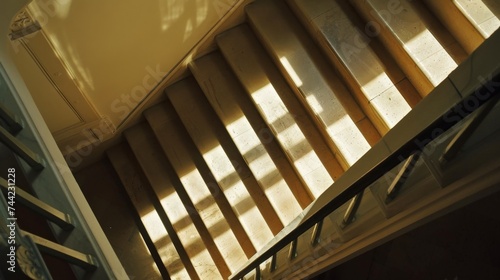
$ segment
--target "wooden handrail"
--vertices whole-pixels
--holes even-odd
[[[2,142],[11,150],[19,156],[31,166],[34,170],[40,170],[44,168],[41,158],[34,152],[16,138],[7,131],[7,130],[0,126],[0,142]]]
[[[500,98],[497,96],[491,100],[480,109],[478,110],[471,116],[460,130],[450,142],[442,155],[439,160],[440,164],[445,164],[456,156],[460,150],[481,123],[486,117],[496,104]]]
[[[15,135],[20,131],[22,130],[23,126],[21,125],[21,121],[13,114],[2,104],[0,102],[0,117],[5,123],[7,127],[6,128],[11,134]]]
[[[45,253],[50,255],[61,259],[65,261],[79,266],[87,270],[93,270],[97,267],[97,263],[94,257],[91,255],[86,254],[69,248],[51,241],[31,233],[21,230],[21,234],[28,237],[32,239],[42,253]]]
[[[345,213],[344,217],[342,221],[342,227],[344,228],[351,224],[355,219],[355,216],[360,205],[362,200],[364,191],[362,191],[352,199]]]
[[[446,110],[432,122],[427,125],[417,134],[409,138],[407,142],[403,144],[397,149],[389,155],[382,159],[356,181],[339,193],[329,201],[322,202],[315,212],[310,214],[307,219],[300,221],[295,221],[289,226],[285,228],[259,252],[250,259],[245,266],[233,274],[229,279],[240,279],[248,273],[264,262],[277,252],[294,241],[301,235],[312,227],[318,222],[326,217],[345,203],[363,191],[381,177],[401,163],[401,158],[409,158],[410,156],[423,149],[422,143],[429,143],[441,136],[446,131],[457,124],[462,120],[488,101],[498,97],[500,89],[489,84],[486,84],[472,92],[454,105],[450,105],[447,111]],[[500,78],[500,74],[495,74],[490,82],[495,84]],[[478,106],[467,106],[471,101]]]
[[[390,203],[394,199],[395,199],[399,192],[402,187],[412,172],[419,158],[419,152],[418,152],[411,155],[405,162],[392,182],[387,190],[387,193],[385,203]]]
[[[28,193],[19,187],[15,186],[15,192],[16,200],[27,207],[39,214],[48,220],[58,225],[63,229],[68,231],[74,229],[74,225],[72,219],[70,215],[62,212],[32,195]],[[12,188],[4,178],[0,177],[0,187],[4,193],[10,192],[9,188]]]

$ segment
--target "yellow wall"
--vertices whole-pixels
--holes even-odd
[[[42,26],[43,30],[53,45],[80,88],[99,114],[109,118],[115,126],[121,123],[128,114],[158,83],[218,21],[237,0],[167,0],[145,1],[117,0],[34,0],[30,7],[34,17]]]

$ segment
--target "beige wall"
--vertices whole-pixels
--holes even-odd
[[[159,82],[170,70],[186,56],[189,51],[217,22],[237,0],[167,0],[145,1],[119,0],[33,0],[30,9],[76,82],[80,89],[101,117],[108,117],[115,126],[119,125],[128,114]]]

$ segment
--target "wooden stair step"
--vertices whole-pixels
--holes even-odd
[[[234,95],[245,94],[243,90],[227,65],[220,53],[216,52],[211,54],[206,55],[192,63],[190,67],[191,71],[220,119],[257,180],[267,196],[280,218],[281,222],[285,225],[289,224],[302,210],[302,209],[284,179],[288,174],[282,174],[271,158],[248,119],[244,114]],[[301,187],[299,195],[309,196]],[[300,196],[298,200],[304,200]]]
[[[204,222],[232,272],[243,265],[256,251],[232,209],[226,198],[220,194],[220,190],[200,154],[196,152],[196,148],[185,131],[175,113],[168,103],[162,103],[147,110],[144,114],[155,134],[162,148],[184,186],[186,191]]]
[[[233,106],[238,106],[243,114],[259,137],[260,141],[273,161],[277,168],[283,175],[283,177],[298,203],[302,208],[306,207],[313,201],[314,197],[302,182],[301,178],[297,173],[293,166],[288,159],[286,152],[282,148],[273,133],[260,114],[258,110],[246,93],[242,92],[243,88],[241,88],[226,98],[234,99],[237,104]],[[223,77],[233,77],[230,81],[234,83],[234,74],[227,67],[227,62],[225,67],[221,67],[218,71],[222,71]],[[193,73],[195,70],[196,65],[191,66]],[[214,56],[220,56],[220,52],[216,52]]]
[[[412,86],[406,87],[405,92],[400,91],[397,85],[399,83],[409,83],[399,70],[398,76],[393,75],[371,47],[370,43],[371,39],[358,28],[355,14],[347,2],[340,2],[324,0],[290,0],[289,2],[305,25],[309,29],[311,34],[316,34],[315,38],[323,47],[333,64],[344,79],[360,105],[377,129],[383,135],[411,110],[410,104],[404,99],[420,100],[418,93]]]
[[[453,2],[470,21],[475,28],[481,33],[484,38],[487,38],[495,32],[500,26],[500,3],[495,0],[454,0]]]
[[[426,96],[430,91],[442,81],[466,58],[467,54],[451,35],[427,9],[424,4],[419,1],[400,1],[391,5],[385,0],[351,0],[357,10],[369,23],[366,27],[372,29],[373,36],[379,33],[378,37],[391,52],[422,96]]]
[[[134,162],[132,153],[126,144],[120,144],[107,150],[107,155],[122,184],[142,223],[147,235],[143,239],[151,239],[162,261],[168,272],[171,279],[185,279],[190,278],[198,279],[190,260],[171,225],[165,227],[159,213],[157,213],[154,206],[155,204],[148,195],[150,186],[145,180],[136,162]]]
[[[142,123],[131,128],[124,132],[124,134],[137,160],[165,211],[169,217],[198,275],[202,279],[217,279],[226,278],[230,275],[230,271],[215,243],[192,202],[183,187],[165,156],[150,127],[146,124]]]
[[[320,129],[331,144],[339,161],[347,168],[353,164],[370,148],[370,144],[374,144],[380,139],[380,135],[371,122],[365,115],[331,67],[321,55],[321,51],[314,44],[303,28],[285,4],[275,1],[257,1],[247,6],[246,10],[249,20],[259,37],[302,102],[310,112]]]
[[[446,0],[442,1],[424,0],[425,3],[453,35],[456,39],[463,47],[466,52],[470,54],[484,41],[484,37],[469,19],[465,15],[459,7],[460,3],[461,2],[463,3],[467,1],[461,1]],[[468,5],[463,7],[468,8]],[[481,0],[476,2],[482,2]]]
[[[167,97],[172,103],[176,111],[198,149],[202,155],[226,197],[239,217],[242,224],[257,250],[261,248],[276,234],[283,228],[281,221],[251,172],[224,128],[211,108],[203,93],[194,79],[190,77],[174,84],[166,89]]]
[[[305,110],[287,84],[276,67],[272,63],[257,39],[248,26],[244,25],[225,32],[217,37],[217,42],[224,56],[241,83],[254,106],[270,128],[274,137],[279,143],[302,180],[314,197],[318,197],[322,192],[332,184],[335,179],[341,176],[343,169],[326,143]]]

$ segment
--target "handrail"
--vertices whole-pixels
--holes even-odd
[[[68,214],[64,213],[48,204],[42,201],[18,187],[14,186],[16,198],[22,204],[36,212],[48,220],[56,224],[64,230],[69,231],[75,228],[71,216]],[[10,187],[8,183],[4,178],[0,176],[0,188],[3,192],[7,193],[9,191]]]
[[[447,162],[451,160],[457,155],[459,151],[473,133],[477,128],[482,121],[489,113],[497,103],[499,99],[498,95],[497,97],[491,100],[484,106],[480,109],[476,111],[473,117],[468,120],[468,121],[456,135],[448,145],[439,160],[441,164],[445,164]]]
[[[2,142],[8,147],[18,155],[31,166],[34,170],[40,170],[44,168],[43,162],[39,155],[34,152],[16,138],[7,131],[7,130],[0,126],[0,142]]]
[[[362,199],[363,197],[364,191],[358,194],[352,199],[350,204],[349,205],[342,221],[342,225],[340,225],[344,228],[351,224],[355,220],[355,216],[361,204]]]
[[[387,204],[391,202],[398,194],[400,190],[413,170],[420,156],[418,152],[413,154],[407,159],[395,178],[390,185],[387,191],[387,194],[385,202]]]
[[[39,249],[41,251],[66,261],[73,264],[77,265],[87,270],[93,270],[97,268],[97,262],[93,256],[88,254],[82,253],[67,247],[51,241],[31,233],[21,230],[21,234],[24,236],[27,236],[32,239]]]
[[[24,274],[34,279],[49,280],[53,279],[34,241],[28,236],[23,236],[16,222],[13,227],[5,225],[4,224],[0,225],[0,243],[5,242],[4,238],[12,235],[16,237],[16,248],[14,252],[10,252],[9,254],[15,256],[14,260],[8,259],[6,264],[15,268],[16,262],[24,264],[20,267]],[[8,205],[7,201],[2,192],[0,192],[0,217],[5,218],[9,217],[8,212],[7,214]]]
[[[25,256],[24,263],[28,270],[23,272],[34,279],[52,279],[43,260],[40,256],[40,249],[46,254],[52,254],[62,258],[68,265],[77,264],[88,270],[74,269],[73,273],[77,278],[100,279],[128,279],[126,272],[112,248],[71,173],[50,132],[43,121],[28,91],[23,88],[22,80],[13,80],[0,62],[0,93],[3,105],[0,111],[0,145],[8,148],[2,151],[10,160],[2,161],[2,166],[8,169],[10,174],[6,192],[9,200],[9,208],[1,209],[2,217],[16,221],[14,205],[16,201],[30,208],[61,228],[42,225],[59,244],[47,242],[34,236],[24,236],[16,224],[16,236],[19,242],[28,244],[23,250],[24,254],[18,253],[18,257]],[[37,198],[16,187],[15,178],[18,177],[32,189]],[[26,222],[30,223],[30,214],[23,211],[19,213],[23,220],[27,218]],[[0,244],[4,239],[4,233],[0,225]],[[15,126],[22,129],[15,134]],[[13,155],[17,155],[23,161],[18,161]],[[39,277],[35,274],[40,272],[44,275]],[[19,77],[13,70],[14,77]],[[17,91],[19,85],[23,90]]]
[[[2,119],[5,123],[7,127],[5,128],[8,130],[14,135],[21,131],[23,127],[22,128],[21,122],[19,119],[2,104],[0,102],[0,119]]]
[[[284,247],[291,243],[317,223],[325,218],[335,210],[363,191],[378,179],[401,163],[401,158],[407,159],[413,154],[423,149],[422,143],[429,143],[438,137],[472,113],[482,105],[499,94],[500,89],[496,87],[500,78],[500,74],[496,73],[492,79],[469,95],[459,101],[454,105],[450,106],[447,111],[438,118],[432,122],[416,135],[415,135],[399,148],[380,161],[356,181],[331,200],[325,203],[314,213],[304,220],[298,223],[293,223],[290,227],[286,227],[259,252],[251,258],[243,268],[231,275],[229,279],[241,279],[246,275],[275,254]],[[471,106],[468,104],[476,104],[476,106]]]

